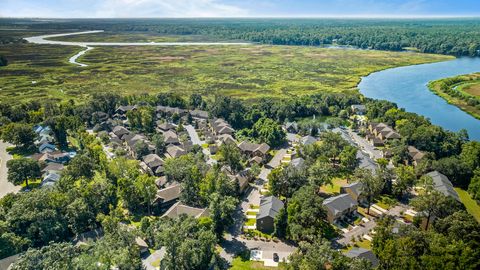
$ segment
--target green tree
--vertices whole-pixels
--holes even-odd
[[[322,155],[330,159],[333,165],[337,160],[337,159],[345,147],[348,146],[348,142],[344,139],[342,137],[340,134],[333,132],[325,132],[321,134],[321,139],[322,143],[319,150]]]
[[[423,186],[423,193],[412,200],[411,205],[419,212],[420,216],[422,216],[426,218],[425,230],[428,230],[431,219],[431,217],[437,215],[442,209],[446,204],[446,196],[433,188],[433,181],[430,176],[425,176],[420,179]]]
[[[210,211],[210,215],[213,222],[213,227],[214,231],[219,239],[221,238],[224,230],[234,222],[233,215],[239,200],[231,196],[221,196],[217,193],[213,193],[210,197],[210,203],[209,207]]]
[[[307,174],[304,168],[297,168],[290,165],[284,168],[281,167],[273,169],[268,176],[268,178],[270,189],[275,196],[282,196],[288,198],[290,198],[293,194],[297,190],[308,182]]]
[[[326,212],[322,206],[323,200],[317,193],[317,188],[310,185],[302,187],[293,194],[293,197],[289,200],[287,208],[288,218],[288,234],[291,239],[295,241],[313,241],[319,238],[327,236],[332,230],[329,224],[326,220]]]
[[[86,155],[77,155],[72,159],[67,167],[64,172],[63,175],[73,177],[71,178],[77,179],[83,177],[88,178],[92,178],[94,174],[95,166],[94,160],[88,156]]]
[[[460,158],[470,169],[472,171],[479,167],[480,167],[480,142],[474,141],[473,141],[465,143],[462,147],[462,151],[460,155]]]
[[[344,170],[348,172],[352,172],[358,165],[359,162],[357,158],[357,153],[358,149],[356,147],[348,145],[344,147],[339,156],[340,162],[340,164],[343,169]]]
[[[27,189],[29,186],[28,180],[33,179],[39,178],[41,175],[41,171],[38,162],[34,160],[29,158],[24,158],[23,157],[7,161],[8,176],[7,177],[8,181],[16,185],[20,185],[25,182]]]
[[[218,151],[219,160],[220,164],[229,166],[233,173],[236,173],[243,169],[243,166],[241,162],[241,154],[239,148],[234,144],[229,143],[225,143],[220,146],[220,147]]]
[[[254,125],[252,129],[252,137],[256,138],[260,142],[265,143],[273,147],[279,146],[286,142],[286,133],[278,123],[273,120],[269,118],[263,117],[257,121]]]
[[[151,205],[156,197],[157,189],[154,178],[144,174],[141,174],[136,180],[134,184],[136,190],[139,198],[140,198],[141,204],[147,207],[148,214],[151,215]]]
[[[468,188],[468,191],[471,195],[474,200],[480,201],[480,169],[476,169],[478,170],[475,170],[474,175],[471,179],[471,181]]]
[[[198,108],[202,106],[203,102],[202,96],[199,94],[193,93],[195,94],[191,94],[189,98],[189,103],[190,107],[194,108]]]
[[[379,195],[383,188],[384,184],[380,178],[374,176],[370,170],[366,169],[357,169],[354,174],[353,179],[361,183],[362,187],[362,195],[366,196],[368,206],[367,210],[367,214],[369,214],[370,207],[375,197]]]
[[[147,143],[142,140],[138,140],[134,145],[134,148],[136,156],[137,159],[140,160],[145,156],[149,154],[150,152]]]
[[[3,127],[1,131],[1,138],[3,141],[11,143],[17,146],[22,146],[20,147],[27,148],[32,146],[36,135],[35,134],[31,125],[20,123],[10,123]]]
[[[397,197],[401,197],[408,192],[410,188],[414,185],[416,181],[416,177],[414,168],[412,166],[408,166],[400,165],[395,169],[395,173],[397,177],[396,180],[395,184],[393,186],[393,192]]]
[[[161,154],[162,156],[165,150],[165,142],[163,134],[158,133],[152,136],[152,143],[154,144],[155,148],[155,153],[160,156]]]
[[[13,270],[42,269],[71,269],[74,258],[80,253],[80,250],[76,248],[76,247],[69,243],[53,243],[50,245],[48,245],[39,249],[30,249],[16,260],[11,269]]]
[[[308,170],[309,177],[308,177],[311,184],[314,185],[318,188],[323,185],[333,184],[332,183],[332,181],[335,175],[335,169],[330,162],[327,161],[323,159],[319,158]]]

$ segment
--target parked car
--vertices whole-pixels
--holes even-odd
[[[279,262],[279,257],[277,253],[273,253],[273,258],[274,262]]]

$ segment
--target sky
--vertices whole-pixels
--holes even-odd
[[[154,18],[177,17],[445,17],[480,16],[480,0],[330,0],[0,0],[0,17],[32,17],[55,18]]]

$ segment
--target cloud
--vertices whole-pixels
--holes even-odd
[[[119,18],[126,17],[239,17],[248,15],[248,11],[235,5],[222,3],[216,0],[105,0],[97,9],[95,15],[97,17],[115,17]]]

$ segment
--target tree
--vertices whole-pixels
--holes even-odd
[[[243,166],[241,162],[241,154],[239,149],[235,144],[229,143],[225,143],[220,146],[220,147],[218,151],[219,160],[220,164],[229,166],[233,173],[236,173],[243,169]]]
[[[70,243],[53,243],[50,245],[48,245],[39,249],[30,249],[16,260],[12,266],[11,270],[39,269],[71,269],[72,267],[73,259],[80,253],[78,249]]]
[[[335,175],[335,170],[332,165],[332,164],[320,158],[308,169],[309,179],[310,183],[318,188],[323,185],[325,185],[332,184],[332,180]]]
[[[420,215],[426,217],[425,230],[428,230],[431,217],[439,213],[442,209],[442,208],[446,203],[446,196],[439,192],[433,189],[433,181],[430,176],[425,176],[421,178],[421,181],[424,189],[422,194],[413,199],[411,203],[412,205]]]
[[[268,144],[273,147],[279,146],[286,142],[286,133],[278,123],[273,120],[269,118],[263,117],[257,121],[254,125],[252,129],[252,137],[256,138],[259,142]]]
[[[475,170],[476,168],[480,167],[480,142],[475,141],[471,141],[466,143],[462,145],[462,151],[460,155],[461,160],[469,167],[471,171]]]
[[[327,214],[322,205],[323,199],[317,195],[317,188],[310,185],[302,187],[293,194],[293,197],[289,200],[287,208],[288,218],[288,236],[293,240],[298,242],[304,240],[309,241],[313,241],[319,238],[327,236],[332,230],[326,219]]]
[[[473,199],[479,201],[480,199],[480,169],[476,169],[478,170],[475,170],[474,175],[471,179],[471,181],[468,188],[468,192],[470,193]]]
[[[395,173],[397,177],[396,180],[395,184],[393,186],[393,193],[398,197],[402,197],[404,194],[408,192],[410,188],[414,185],[416,181],[416,177],[414,167],[410,166],[399,165],[395,170]]]
[[[384,184],[379,177],[373,176],[371,170],[361,168],[356,170],[353,177],[354,180],[359,182],[362,186],[362,194],[366,197],[368,205],[367,214],[369,214],[370,207],[373,201],[377,195],[379,195],[383,188]]]
[[[136,143],[135,141],[134,148],[137,160],[141,160],[142,158],[150,153],[147,143],[142,140],[138,140]]]
[[[332,164],[336,164],[335,163],[340,154],[347,145],[348,147],[348,142],[343,139],[340,134],[333,132],[326,132],[322,133],[321,138],[322,143],[319,149],[323,156],[327,157],[331,160]],[[351,148],[350,151],[352,151]]]
[[[358,149],[356,147],[348,145],[342,150],[339,156],[340,162],[341,167],[347,172],[351,172],[357,167],[359,162],[357,158],[357,153]]]
[[[20,157],[22,158],[13,159],[6,162],[8,173],[8,181],[16,185],[21,185],[24,181],[28,189],[29,185],[28,180],[33,179],[39,178],[41,175],[41,171],[38,162],[33,159]]]
[[[164,153],[165,149],[165,142],[163,134],[158,133],[152,136],[152,143],[154,144],[155,148],[155,153],[160,156],[161,155]]]
[[[189,102],[190,107],[195,108],[199,108],[203,104],[203,100],[201,95],[199,94],[195,94],[195,93],[190,95]]]
[[[93,159],[86,155],[77,155],[72,159],[67,167],[64,172],[64,175],[72,177],[73,179],[77,179],[83,177],[88,178],[92,178],[94,174],[95,166]]]
[[[298,168],[290,165],[284,168],[280,167],[272,170],[268,177],[269,185],[273,195],[289,198],[293,195],[293,193],[308,182],[307,175],[305,169],[300,167]]]
[[[188,205],[193,206],[200,206],[200,182],[203,177],[201,173],[198,168],[192,167],[184,179],[183,178],[182,186],[181,201]]]
[[[1,131],[1,138],[3,141],[11,143],[17,146],[22,146],[20,147],[27,148],[32,146],[36,135],[31,125],[20,123],[10,123],[3,127]]]
[[[0,55],[0,66],[6,66],[8,65],[8,61],[6,57],[4,55]]]
[[[213,193],[210,197],[210,203],[209,207],[212,221],[213,221],[213,228],[216,235],[218,239],[220,239],[225,229],[232,224],[234,220],[233,217],[238,201],[235,197],[229,196],[221,196],[217,193]]]

